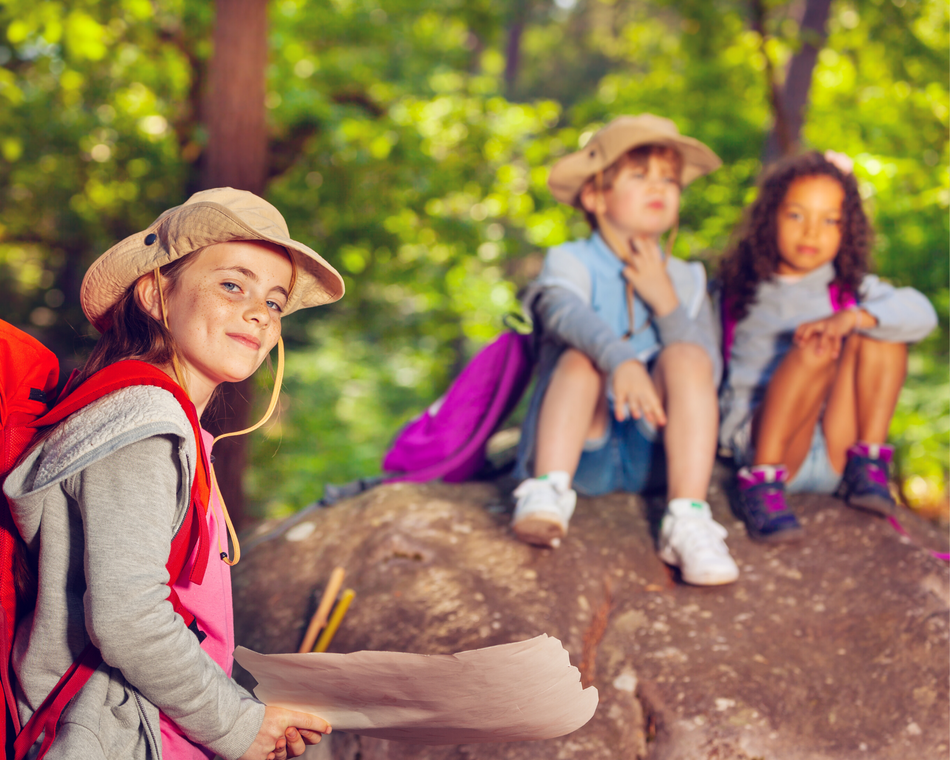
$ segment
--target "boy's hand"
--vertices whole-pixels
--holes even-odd
[[[796,330],[793,338],[795,345],[802,346],[814,338],[817,342],[816,350],[819,355],[829,351],[834,359],[840,355],[843,340],[858,328],[872,326],[877,323],[874,317],[860,309],[850,309],[838,312],[828,317],[801,324]]]
[[[619,365],[614,372],[612,380],[612,389],[614,397],[614,411],[617,421],[623,421],[629,412],[636,419],[644,418],[655,427],[663,427],[667,421],[664,410],[651,377],[642,363],[635,360],[629,360]]]
[[[636,292],[658,317],[666,316],[676,308],[679,302],[666,268],[666,264],[657,239],[636,237],[629,240],[630,259],[632,263],[624,269],[623,274],[627,281],[632,284]]]
[[[331,729],[328,723],[321,718],[308,714],[271,706],[266,706],[264,720],[256,738],[249,749],[241,756],[241,760],[286,760],[286,758],[299,756],[304,752],[306,745],[319,743],[322,734],[329,733]]]

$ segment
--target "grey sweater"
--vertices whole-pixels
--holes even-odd
[[[748,315],[736,324],[730,359],[720,394],[721,419],[720,444],[727,449],[744,465],[751,452],[751,422],[754,411],[761,402],[772,374],[791,346],[794,331],[800,324],[829,316],[833,313],[828,287],[834,277],[833,263],[828,263],[793,282],[771,279],[759,284],[755,302],[750,306]],[[873,275],[867,275],[860,284],[858,306],[877,318],[877,326],[859,332],[880,341],[910,343],[923,339],[936,325],[936,313],[925,296],[913,288],[896,288]]]
[[[19,686],[18,705],[21,720],[27,720],[90,641],[100,649],[104,661],[65,712],[48,759],[156,760],[161,757],[159,709],[176,722],[189,738],[228,759],[240,757],[253,741],[263,721],[264,706],[233,682],[205,652],[168,601],[166,564],[172,538],[186,515],[198,455],[191,426],[176,399],[166,391],[145,385],[116,391],[70,417],[8,477],[4,485],[18,527],[39,566],[39,590],[36,608],[19,625],[12,658]]]

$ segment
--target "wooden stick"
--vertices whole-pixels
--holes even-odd
[[[317,609],[312,617],[298,652],[303,653],[312,651],[319,632],[327,622],[328,616],[341,587],[345,576],[345,568],[337,566],[331,574],[330,579],[322,596]]]
[[[328,647],[346,612],[352,600],[355,596],[355,592],[351,589],[346,589],[339,600],[327,625],[320,636],[314,649],[315,652],[325,652]]]

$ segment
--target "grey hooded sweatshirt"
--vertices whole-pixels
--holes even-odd
[[[165,568],[173,536],[186,515],[198,455],[192,429],[182,408],[169,392],[153,387],[135,386],[112,393],[68,418],[9,475],[4,486],[16,523],[38,567],[39,586],[36,608],[18,626],[12,658],[18,685],[18,710],[25,723],[90,641],[100,649],[104,661],[64,712],[56,739],[47,755],[50,760],[157,760],[161,757],[160,710],[175,722],[189,738],[228,759],[240,757],[250,746],[263,723],[264,706],[231,680],[203,649],[167,599],[169,578]]]

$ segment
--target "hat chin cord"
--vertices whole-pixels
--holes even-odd
[[[626,266],[634,266],[630,250],[631,246],[630,242],[617,239],[605,224],[605,217],[598,209],[594,214],[598,224],[598,230],[609,246]],[[630,281],[626,279],[626,301],[629,329],[624,335],[623,339],[630,339],[639,331],[645,329],[650,323],[649,319],[639,328],[635,325],[634,306],[635,289]],[[672,254],[673,246],[677,237],[679,220],[678,215],[666,239],[665,254],[668,259]],[[598,171],[595,180],[595,186],[599,195],[603,192],[603,171]]]
[[[284,345],[281,336],[277,338],[278,359],[274,386],[268,407],[261,419],[255,425],[240,431],[224,433],[214,438],[211,445],[224,438],[242,435],[255,431],[269,420],[277,406],[284,373]],[[222,550],[219,533],[218,542],[219,554],[222,560],[231,567],[239,563],[241,555],[240,544],[212,466],[210,470],[212,490],[217,494],[233,549],[233,558],[229,558],[227,552]],[[163,324],[168,329],[167,313],[159,269],[155,268],[154,275],[159,294]],[[172,365],[178,382],[189,396],[188,388],[183,379],[183,373],[176,352],[172,353]]]

